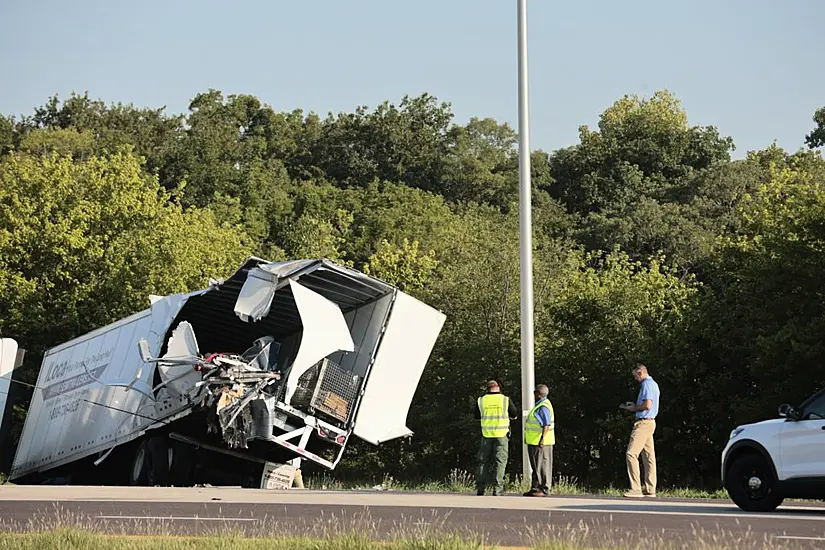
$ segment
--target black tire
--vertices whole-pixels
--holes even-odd
[[[149,450],[147,440],[142,440],[135,450],[129,471],[129,485],[136,486],[147,486],[150,484],[151,458],[151,454]]]
[[[134,453],[129,473],[129,484],[135,486],[169,486],[169,479],[170,450],[168,440],[164,437],[151,437],[140,442]]]
[[[784,498],[778,491],[778,483],[771,467],[767,460],[757,453],[748,453],[735,458],[729,469],[726,479],[725,487],[731,499],[740,509],[750,512],[769,512],[774,510],[783,502]]]

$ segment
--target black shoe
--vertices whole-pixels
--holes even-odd
[[[533,497],[544,496],[546,495],[540,491],[536,489],[536,490],[531,489],[531,490],[523,494],[523,496],[529,497]]]
[[[478,496],[484,496],[485,492],[482,490],[478,490],[476,494]]]

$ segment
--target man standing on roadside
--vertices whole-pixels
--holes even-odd
[[[480,421],[482,435],[478,453],[478,466],[476,480],[477,495],[483,496],[488,484],[494,484],[493,495],[500,495],[503,491],[505,470],[509,454],[510,420],[518,418],[518,408],[509,398],[501,393],[498,382],[490,379],[487,383],[487,393],[478,399],[474,417]]]
[[[529,413],[525,422],[524,441],[527,446],[529,460],[532,471],[531,489],[523,496],[537,496],[541,497],[548,496],[552,481],[553,447],[555,443],[554,420],[554,413],[552,405],[547,397],[549,392],[548,387],[543,384],[538,384],[534,391],[536,401],[534,406]]]
[[[623,495],[629,498],[656,497],[657,469],[653,436],[656,428],[656,419],[659,410],[660,392],[658,385],[650,375],[645,365],[638,362],[632,371],[634,379],[641,384],[636,403],[628,402],[619,407],[635,414],[636,419],[634,423],[626,453],[627,470],[630,483],[630,490]],[[641,454],[644,467],[644,491],[641,484],[639,458]]]

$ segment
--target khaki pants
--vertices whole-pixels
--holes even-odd
[[[639,458],[641,454],[644,470],[644,494],[655,494],[657,481],[655,450],[653,436],[656,426],[655,420],[649,419],[635,420],[626,453],[627,470],[630,483],[631,492],[642,493],[642,485],[640,477],[640,469]]]

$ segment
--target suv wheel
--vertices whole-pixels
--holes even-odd
[[[731,499],[740,509],[751,512],[767,512],[772,511],[780,505],[784,499],[778,492],[777,481],[768,462],[761,456],[755,453],[750,453],[737,457],[732,464],[726,477],[726,489]]]

